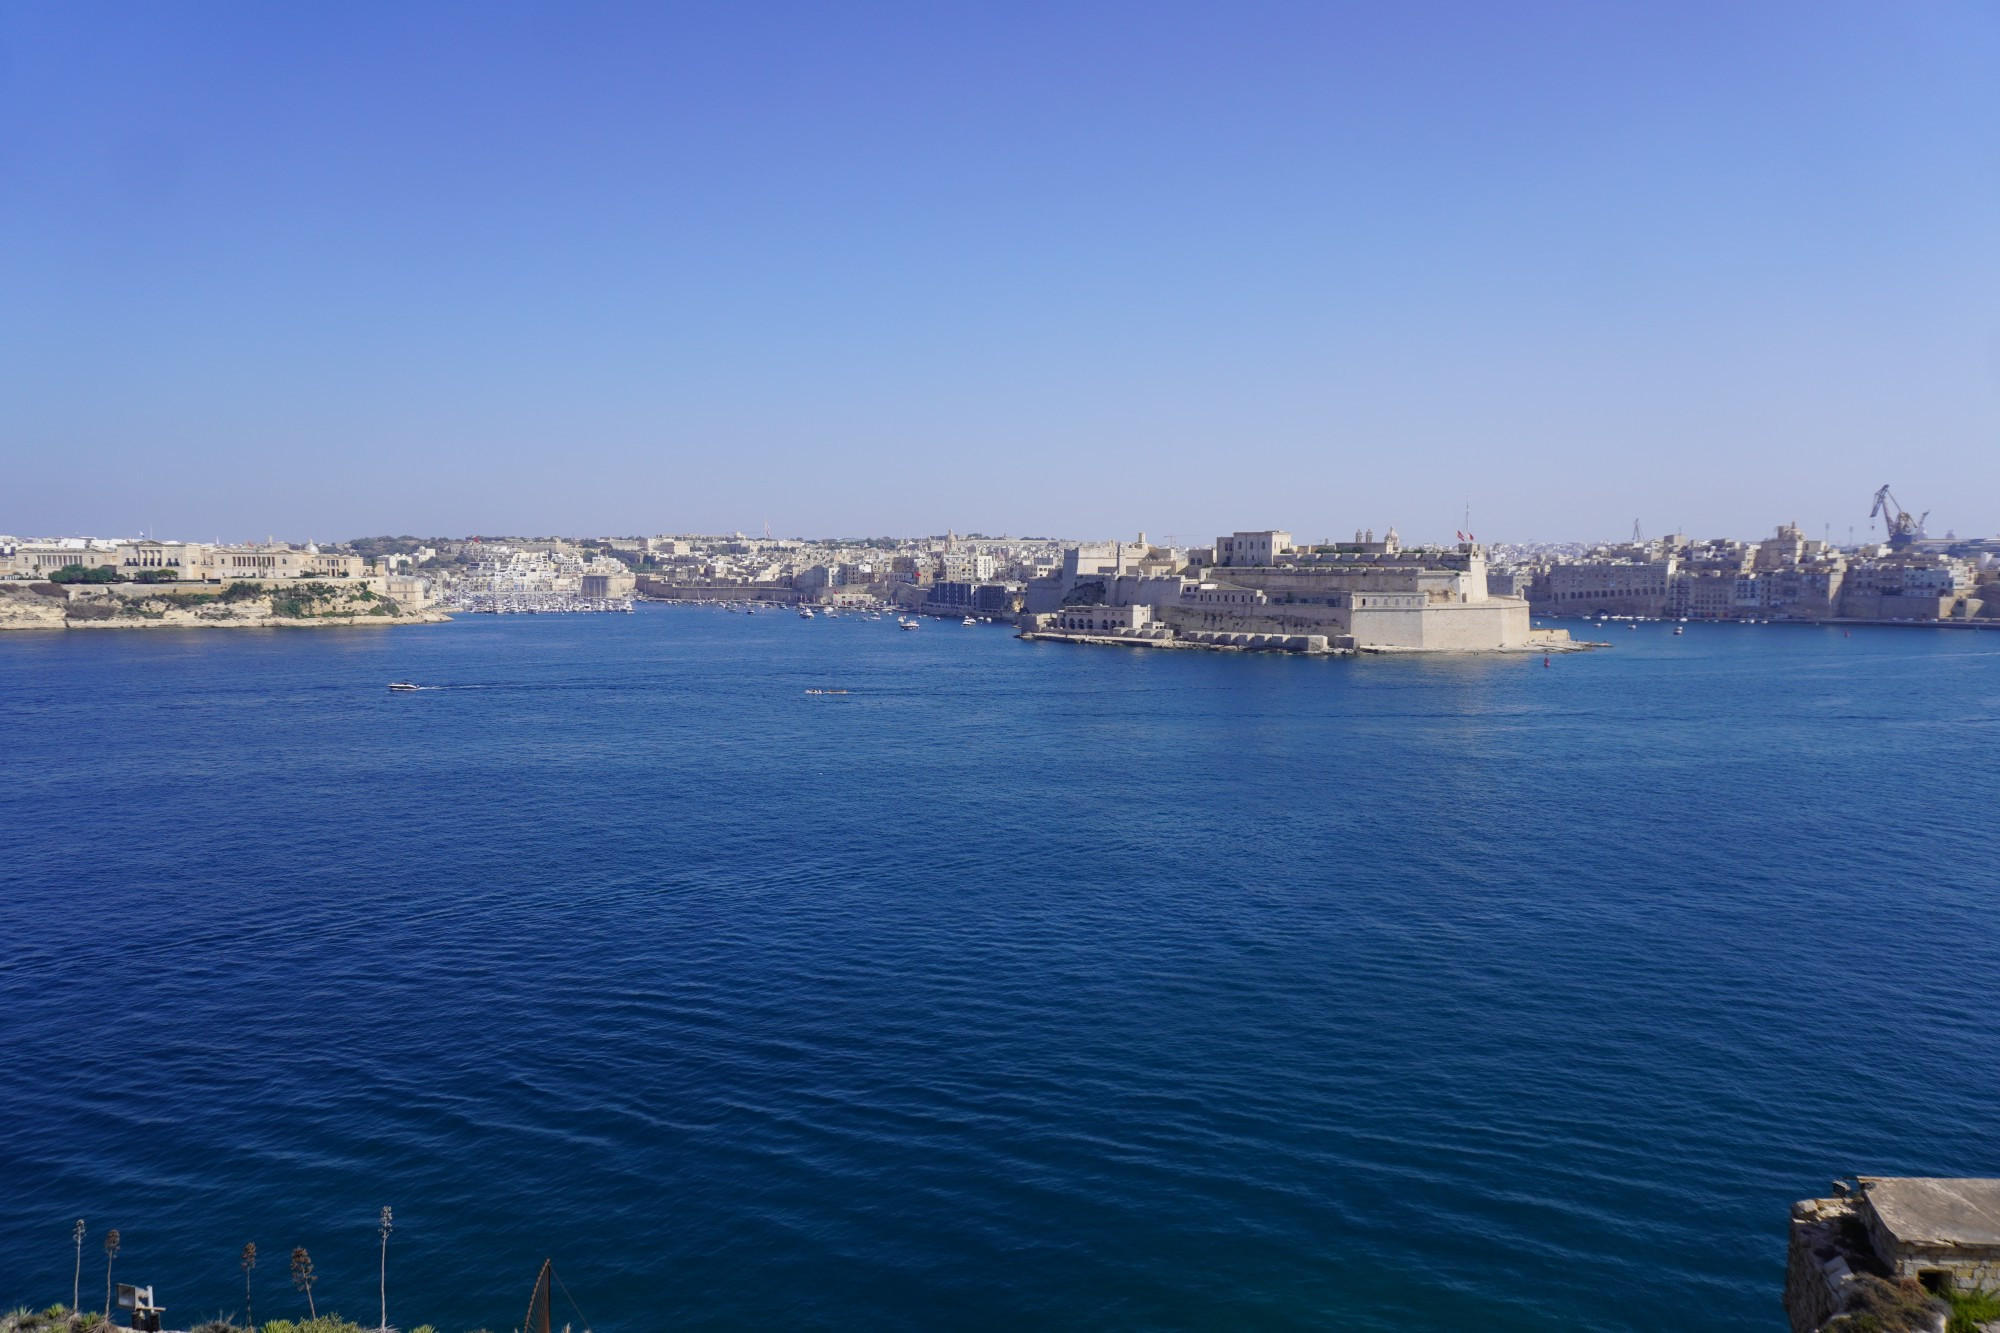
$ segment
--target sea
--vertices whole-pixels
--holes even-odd
[[[8,633],[0,651],[0,1306],[104,1303],[106,1229],[122,1234],[111,1280],[152,1286],[170,1327],[245,1313],[244,1244],[256,1319],[305,1316],[287,1259],[308,1249],[318,1311],[450,1333],[520,1328],[540,1265],[555,1263],[554,1324],[597,1330],[1779,1330],[1788,1208],[1848,1173],[2000,1175],[2000,632],[1716,624],[1593,628],[1610,646],[1578,655],[1296,657],[1024,643],[1008,628],[644,605],[631,615],[465,617],[447,625],[320,630]]]

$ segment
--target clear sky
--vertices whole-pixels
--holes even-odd
[[[335,538],[369,533],[755,531],[807,536],[943,531],[1208,536],[1239,527],[1286,526],[1305,539],[1395,523],[1409,539],[1450,537],[1469,501],[1474,531],[1495,541],[1669,531],[1751,536],[1782,520],[1866,534],[1869,493],[1885,480],[1939,532],[2000,528],[2000,5],[1938,2],[1212,3],[429,3],[12,3],[0,7],[0,533]]]

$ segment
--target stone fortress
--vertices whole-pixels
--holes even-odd
[[[1021,623],[1025,636],[1182,646],[1265,648],[1310,652],[1365,651],[1519,651],[1569,646],[1566,634],[1532,631],[1526,599],[1489,592],[1485,551],[1470,539],[1448,548],[1404,548],[1394,528],[1379,542],[1372,531],[1357,532],[1353,541],[1302,547],[1282,530],[1241,531],[1218,538],[1213,546],[1183,552],[1138,541],[1071,547],[1060,570],[1028,584]]]

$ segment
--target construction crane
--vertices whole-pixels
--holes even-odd
[[[1893,549],[1907,546],[1925,536],[1924,524],[1928,517],[1929,510],[1919,517],[1903,509],[1893,496],[1889,484],[1883,484],[1874,495],[1874,502],[1869,516],[1871,520],[1879,516],[1883,519],[1888,543]]]

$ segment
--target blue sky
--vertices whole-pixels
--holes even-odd
[[[800,535],[943,531],[1183,534],[1277,525],[1311,538],[1368,525],[1448,538],[1467,505],[1488,539],[1616,536],[1631,527],[1751,536],[1784,519],[1866,533],[1869,492],[1886,480],[1939,531],[2000,532],[2000,6],[1944,3],[806,4],[53,4],[0,9],[0,532],[321,537],[380,532],[773,530]]]

